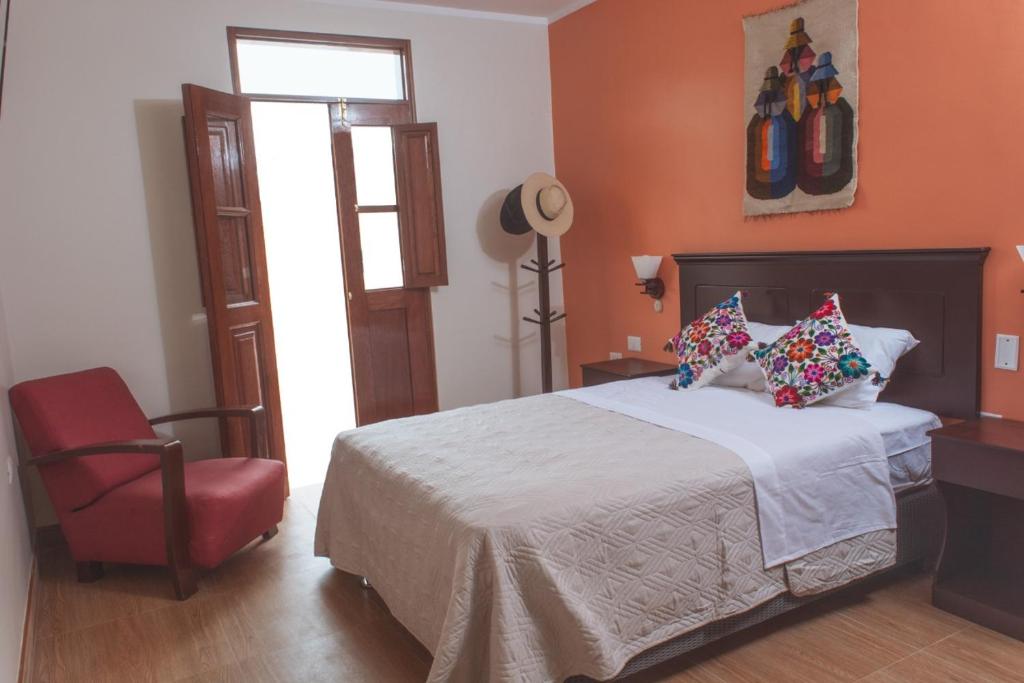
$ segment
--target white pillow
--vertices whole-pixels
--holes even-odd
[[[754,391],[766,391],[765,379],[758,365],[752,361],[745,361],[737,367],[715,378],[712,383],[719,386],[745,388]],[[790,330],[791,326],[783,325],[770,325],[748,320],[747,329],[755,345],[761,343],[770,344]]]
[[[900,358],[921,343],[909,331],[889,328],[861,326],[851,324],[849,327],[855,343],[860,349],[870,365],[870,371],[879,373],[885,380],[891,377]],[[821,405],[828,405],[855,408],[870,408],[877,400],[885,385],[884,381],[878,384],[871,381],[862,381],[845,390],[821,401]]]

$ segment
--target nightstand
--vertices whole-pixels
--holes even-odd
[[[638,358],[624,358],[618,359],[582,364],[583,386],[592,386],[610,382],[643,377],[674,375],[677,371],[677,366]]]
[[[933,586],[933,605],[1024,641],[1024,422],[983,418],[932,430],[932,463],[933,475],[943,495],[947,513],[947,531]]]

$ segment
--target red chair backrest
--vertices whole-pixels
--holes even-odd
[[[33,458],[61,450],[105,442],[155,438],[155,433],[125,383],[115,370],[106,367],[23,382],[13,387],[9,391],[12,408]],[[159,456],[148,454],[116,453],[76,458],[39,468],[41,477],[58,515],[87,505],[114,488],[159,467]]]

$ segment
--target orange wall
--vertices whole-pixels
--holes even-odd
[[[996,332],[1024,335],[1024,268],[1013,245],[1024,242],[1024,48],[1024,1],[988,0],[976,4],[950,0],[860,0],[860,108],[859,187],[853,208],[836,213],[795,215],[745,222],[740,208],[744,184],[745,126],[752,110],[743,100],[743,16],[779,6],[778,0],[600,0],[550,26],[556,169],[573,194],[576,210],[575,228],[562,238],[570,378],[580,384],[579,363],[608,358],[609,350],[625,351],[626,334],[641,334],[645,358],[668,360],[659,347],[678,327],[678,296],[672,252],[992,246],[985,277],[983,409],[1024,420],[1024,374],[993,369]],[[638,294],[629,255],[665,254],[661,275],[667,284],[664,313],[659,314]]]

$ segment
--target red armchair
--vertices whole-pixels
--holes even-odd
[[[25,466],[37,466],[77,566],[79,581],[99,580],[104,562],[169,566],[176,596],[183,601],[197,590],[194,567],[212,568],[256,537],[273,538],[284,513],[285,469],[283,463],[266,458],[266,425],[263,407],[213,408],[147,419],[121,377],[110,367],[23,382],[11,388],[10,397],[15,418],[33,458]],[[249,419],[256,458],[229,457],[185,463],[179,440],[158,437],[151,425],[205,417]]]

